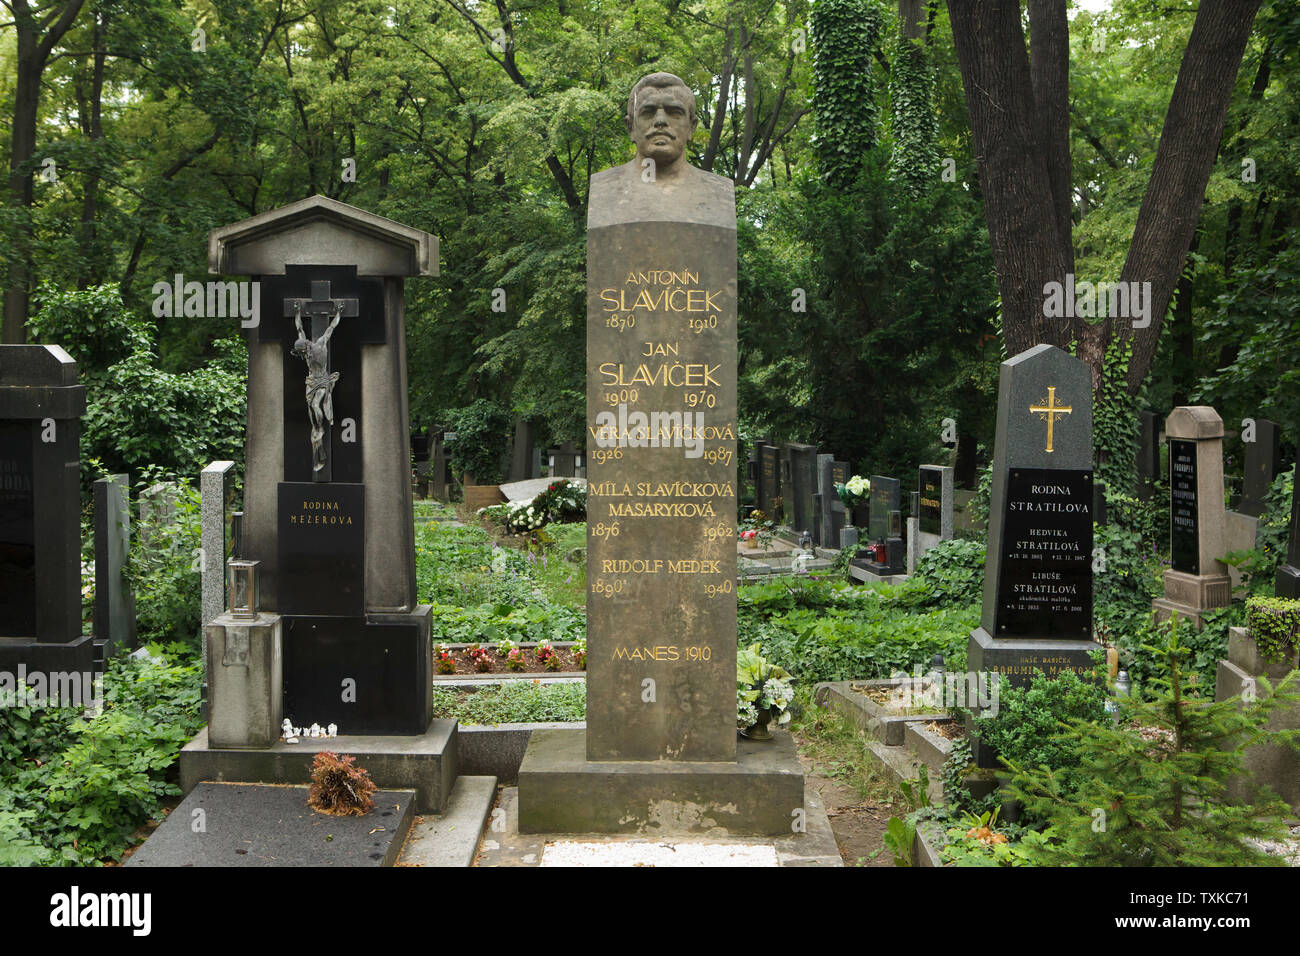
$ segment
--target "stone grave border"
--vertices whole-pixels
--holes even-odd
[[[939,775],[954,742],[928,730],[923,724],[932,721],[957,723],[945,712],[910,715],[890,715],[864,695],[852,690],[850,684],[888,687],[897,686],[902,680],[895,678],[824,682],[815,685],[814,700],[819,706],[835,709],[851,720],[867,733],[866,750],[882,765],[896,783],[916,779],[921,766],[925,766],[930,779],[928,794],[932,805],[943,805],[942,783]],[[941,867],[940,852],[944,836],[943,828],[934,821],[924,821],[918,825],[912,849],[912,865],[918,867]],[[970,781],[975,794],[987,793],[1004,782],[1006,775],[999,773],[992,780],[979,778]]]

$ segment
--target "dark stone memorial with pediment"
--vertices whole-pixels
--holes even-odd
[[[1181,406],[1173,410],[1164,423],[1169,450],[1170,524],[1171,567],[1163,571],[1164,595],[1152,601],[1156,620],[1163,620],[1175,614],[1199,628],[1204,625],[1203,611],[1230,605],[1232,588],[1228,567],[1222,560],[1228,550],[1228,517],[1224,502],[1223,448],[1224,424],[1216,410],[1208,406]]]
[[[210,726],[182,753],[182,781],[187,790],[204,778],[289,782],[304,769],[279,737],[281,718],[298,727],[338,725],[329,750],[369,752],[379,786],[416,786],[420,810],[437,810],[455,777],[455,722],[431,719],[430,607],[419,603],[416,593],[403,288],[404,277],[437,275],[437,240],[433,235],[317,195],[212,232],[209,245],[211,271],[251,277],[260,285],[258,322],[248,330],[249,360],[245,487],[239,561],[256,563],[258,607],[221,614],[207,626]],[[374,742],[398,736],[414,739],[389,745]]]

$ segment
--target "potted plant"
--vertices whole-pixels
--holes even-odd
[[[789,723],[791,716],[789,706],[793,699],[792,677],[788,672],[766,660],[760,653],[760,644],[756,643],[739,651],[737,657],[737,727],[743,736],[756,740],[771,740],[772,736],[769,727],[774,721],[779,727]]]

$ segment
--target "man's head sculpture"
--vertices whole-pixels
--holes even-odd
[[[683,158],[687,143],[694,133],[698,122],[694,94],[680,78],[670,73],[658,72],[643,77],[632,88],[627,104],[626,128],[638,151],[638,161],[650,158],[661,172],[687,163]]]

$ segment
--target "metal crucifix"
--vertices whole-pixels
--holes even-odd
[[[284,299],[284,317],[294,317],[297,335],[291,354],[306,361],[307,372],[305,395],[310,424],[313,455],[313,481],[328,481],[330,476],[328,467],[330,456],[330,428],[334,421],[332,393],[340,373],[330,371],[329,352],[330,338],[342,317],[355,317],[359,314],[357,298],[331,299],[330,282],[312,280],[311,285],[311,299],[290,298]],[[311,319],[310,338],[304,328],[303,317]]]

